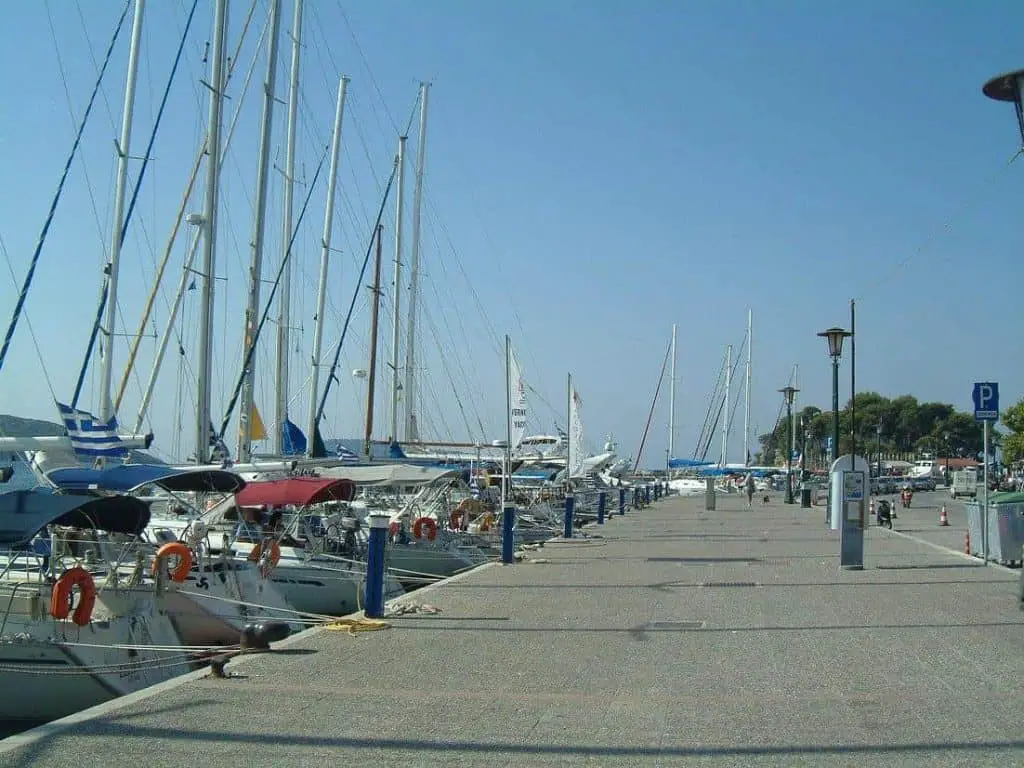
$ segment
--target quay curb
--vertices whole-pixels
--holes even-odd
[[[955,549],[931,542],[905,532],[892,529],[883,529],[884,533],[892,535],[898,535],[927,546],[947,554],[952,554],[964,560],[974,563],[979,567],[986,567],[985,563],[982,559]],[[1015,575],[1020,575],[1022,569],[1012,568],[996,562],[990,561],[986,566],[998,568]]]
[[[209,676],[210,667],[204,667],[63,717],[10,736],[0,740],[0,756],[27,747],[79,725]],[[270,650],[238,654],[229,661],[232,667],[252,661],[280,649],[286,649],[326,631],[324,625],[317,625],[301,631],[273,644]],[[385,604],[385,609],[416,601],[419,596],[436,590],[444,585],[462,580],[471,575],[500,564],[500,562],[488,562],[392,599]],[[359,611],[338,618],[363,618],[363,612]]]

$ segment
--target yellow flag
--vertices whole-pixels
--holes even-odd
[[[250,412],[251,440],[256,441],[267,439],[267,434],[259,412],[254,403],[252,403]]]

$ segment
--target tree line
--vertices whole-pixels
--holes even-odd
[[[913,395],[903,395],[890,399],[876,392],[863,392],[857,394],[839,413],[840,455],[851,452],[855,435],[858,454],[909,459],[923,452],[943,456],[978,459],[983,450],[983,427],[971,413],[957,411],[950,403],[920,402]],[[832,434],[833,414],[810,404],[797,412],[795,439],[797,450],[804,449],[809,461],[816,464],[829,459],[828,439]],[[989,430],[992,449],[1001,445],[1005,464],[1024,458],[1024,399],[1003,414],[1002,421],[1011,432],[1005,436],[995,428]],[[788,429],[784,413],[772,432],[759,436],[760,450],[755,460],[758,464],[776,464],[784,461]]]

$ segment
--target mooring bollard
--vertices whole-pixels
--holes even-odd
[[[597,522],[599,525],[603,525],[605,521],[605,512],[606,496],[604,492],[600,492],[598,496],[598,501]]]
[[[502,560],[503,564],[510,564],[514,563],[514,534],[515,508],[511,504],[503,508],[502,529]]]
[[[650,505],[652,498],[651,487],[646,485],[645,490],[645,505]]]
[[[625,499],[626,493],[625,488],[621,487],[619,489],[619,514],[624,516],[625,512],[626,503]]]
[[[570,495],[565,496],[564,519],[564,538],[568,539],[573,537],[573,528],[574,496]]]
[[[370,514],[370,530],[367,556],[366,577],[364,599],[364,613],[367,618],[381,618],[384,614],[384,593],[385,551],[390,517],[385,514]]]

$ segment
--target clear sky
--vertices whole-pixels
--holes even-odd
[[[424,432],[439,439],[503,438],[504,406],[501,336],[509,332],[532,388],[530,432],[564,426],[565,378],[570,371],[582,397],[584,426],[592,449],[612,432],[627,456],[638,448],[673,323],[679,327],[676,454],[691,456],[726,344],[742,344],[748,307],[754,314],[752,432],[770,430],[793,365],[799,365],[800,401],[829,406],[831,368],[818,330],[849,322],[849,298],[858,297],[858,387],[969,406],[972,381],[998,380],[1006,405],[1021,396],[1020,217],[1024,160],[1007,165],[1020,142],[1012,107],[984,99],[980,86],[992,75],[1023,66],[1024,5],[1011,2],[618,2],[553,0],[517,2],[308,0],[304,24],[296,218],[329,137],[339,74],[350,74],[325,346],[336,344],[398,139],[414,107],[419,80],[430,79],[420,332]],[[0,164],[0,236],[19,285],[122,4],[114,0],[42,0],[6,8],[0,59]],[[119,132],[130,14],[55,219],[27,305],[42,357],[23,323],[0,376],[0,412],[54,419],[49,383],[59,399],[70,400],[92,319],[111,228],[115,138]],[[201,1],[124,249],[118,334],[134,333],[206,125],[204,45],[211,35],[211,2]],[[224,165],[215,322],[214,421],[219,422],[239,368],[264,59],[260,53],[249,89],[243,87],[270,4],[260,0],[229,86],[225,128],[240,104],[240,118]],[[191,291],[182,308],[183,359],[172,346],[149,418],[163,456],[185,456],[192,448],[198,291]],[[303,426],[324,202],[323,173],[297,236],[293,300],[292,419]],[[142,155],[191,1],[148,3],[131,155]],[[367,366],[368,312],[365,289],[359,298],[326,418],[327,436],[357,436],[365,406],[353,369]],[[292,3],[284,0],[264,277],[269,282],[281,253],[282,182]],[[119,418],[131,426],[187,249],[178,239]],[[273,420],[274,324],[268,323],[258,357],[257,402],[268,426]],[[386,436],[387,367],[391,336],[389,287],[383,313],[377,437]],[[663,462],[668,420],[667,382],[652,423],[644,465]],[[7,325],[17,291],[4,263],[0,277],[0,320]],[[249,4],[233,0],[228,48],[238,41]],[[391,282],[394,200],[386,216],[384,283]],[[730,445],[730,460],[742,460],[742,402]],[[115,382],[123,371],[128,340],[115,337]],[[97,408],[95,365],[81,405]],[[187,210],[201,210],[202,177]],[[849,397],[849,369],[844,364],[842,398]]]

